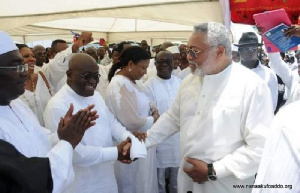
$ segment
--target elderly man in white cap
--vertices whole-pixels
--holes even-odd
[[[30,108],[23,103],[18,97],[25,92],[25,80],[28,67],[22,64],[22,58],[16,46],[7,33],[0,31],[0,118],[0,139],[8,142],[15,146],[18,151],[27,157],[48,157],[50,161],[50,165],[53,182],[53,192],[61,192],[72,180],[74,176],[72,165],[73,148],[81,141],[86,129],[93,125],[94,121],[97,117],[96,112],[91,112],[92,106],[80,111],[75,115],[72,115],[73,107],[71,106],[68,112],[59,122],[57,133],[51,136],[47,134],[47,130],[41,126]],[[58,144],[51,149],[51,143],[55,141]],[[30,188],[27,192],[45,192],[43,191],[34,191]],[[28,172],[28,179],[34,174]]]
[[[145,91],[155,107],[157,107],[159,114],[163,114],[166,110],[170,108],[174,100],[182,80],[171,74],[174,72],[174,54],[168,51],[160,51],[155,58],[155,64],[157,71],[157,75],[151,78],[144,84],[145,88]],[[159,193],[163,193],[167,192],[165,189],[165,184],[166,178],[169,178],[169,182],[168,189],[170,193],[177,193],[177,179],[178,169],[180,164],[179,151],[179,132],[169,138],[163,143],[158,146],[156,151],[157,155],[157,167],[158,181]],[[177,46],[173,46],[168,48],[169,49],[175,52],[179,55],[179,51]]]

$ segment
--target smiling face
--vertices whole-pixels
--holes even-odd
[[[33,74],[34,72],[34,67],[36,63],[36,60],[33,53],[30,48],[26,47],[24,47],[19,50],[19,51],[23,58],[23,64],[28,64],[28,72],[29,74]]]
[[[7,105],[9,104],[11,100],[13,100],[17,98],[24,93],[25,89],[26,71],[22,72],[17,72],[16,69],[2,69],[0,68],[0,105]],[[0,67],[13,67],[23,64],[22,63],[22,57],[18,50],[14,51],[13,51],[0,55],[0,62],[1,60]]]
[[[155,59],[155,64],[157,71],[157,76],[163,79],[170,79],[173,69],[173,58],[172,53],[171,53],[167,51],[162,51],[158,53]]]
[[[94,59],[90,56],[86,54],[80,53],[76,54],[70,59],[69,64],[69,69],[67,72],[68,79],[67,80],[68,85],[75,91],[78,95],[86,97],[91,96],[93,95],[99,80],[98,72],[99,68]]]

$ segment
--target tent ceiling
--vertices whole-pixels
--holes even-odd
[[[56,1],[51,2],[43,0],[38,1],[32,0],[22,1],[10,0],[6,6],[0,8],[0,21],[1,23],[0,30],[4,30],[11,34],[14,38],[21,38],[26,43],[34,40],[62,38],[63,39],[67,36],[71,39],[69,30],[82,31],[82,30],[91,31],[99,37],[105,37],[109,42],[113,42],[125,40],[139,40],[144,39],[153,42],[154,38],[171,39],[186,39],[190,33],[194,24],[202,22],[214,21],[223,23],[222,11],[218,0],[196,0],[198,1],[186,0],[125,0],[102,1],[96,0],[80,0],[76,1],[72,0]],[[23,9],[29,5],[34,5],[27,9]]]

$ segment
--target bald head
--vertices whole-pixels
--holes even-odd
[[[67,83],[78,95],[86,97],[91,96],[93,95],[97,85],[99,81],[100,76],[98,72],[99,68],[96,62],[92,57],[87,54],[83,53],[77,53],[79,54],[74,54],[69,61],[69,69],[67,72]]]
[[[96,61],[89,55],[85,53],[76,53],[70,58],[69,63],[69,69],[82,71],[86,68],[90,66],[94,66],[98,67]]]
[[[169,47],[173,46],[174,45],[170,42],[165,42],[161,45],[160,49],[161,51],[165,50]]]
[[[96,62],[98,60],[98,56],[96,48],[95,48],[91,46],[91,47],[86,48],[85,52],[83,52],[89,55],[95,59]]]

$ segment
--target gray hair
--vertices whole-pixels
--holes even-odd
[[[207,35],[207,43],[213,46],[223,45],[225,47],[225,51],[226,55],[231,57],[231,44],[230,33],[226,28],[225,26],[220,23],[214,22],[211,22],[207,23],[201,23],[199,24],[194,26],[194,29],[193,34],[202,33],[206,33]]]

